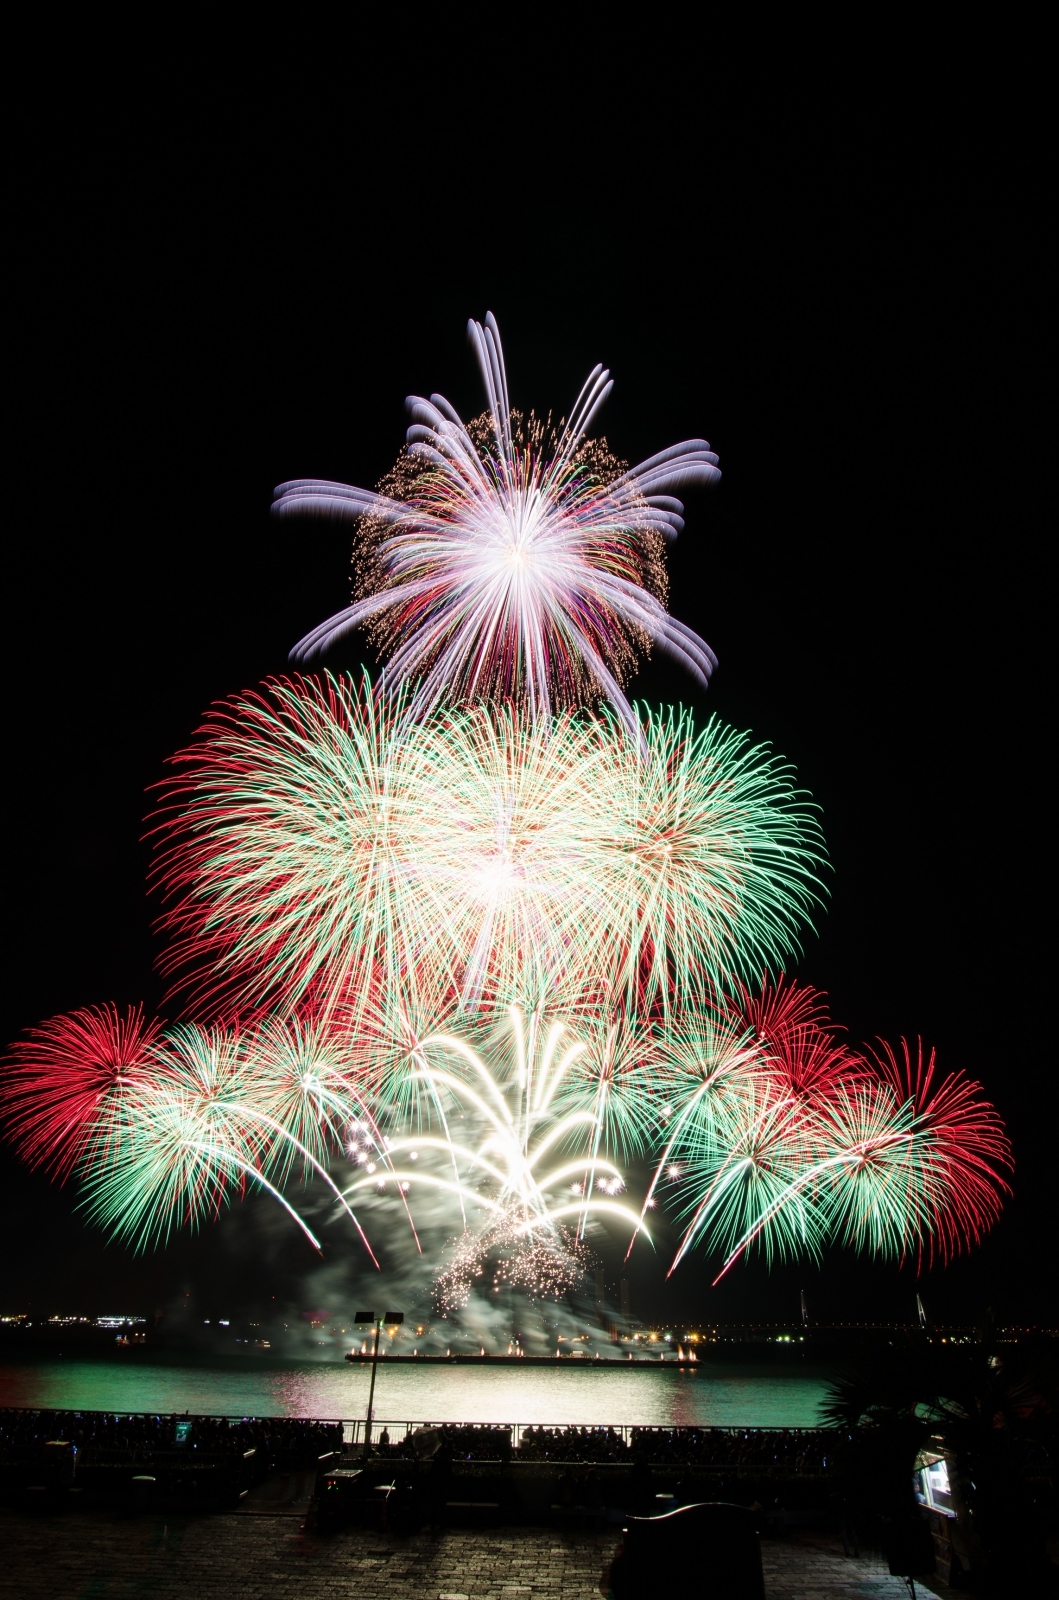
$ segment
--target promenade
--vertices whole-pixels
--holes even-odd
[[[600,1600],[598,1584],[603,1565],[613,1551],[618,1530],[597,1533],[521,1528],[473,1532],[449,1529],[435,1536],[423,1532],[401,1539],[361,1530],[346,1530],[327,1537],[303,1531],[300,1515],[122,1516],[111,1513],[57,1516],[34,1515],[0,1507],[0,1596],[21,1600],[259,1600],[511,1600]],[[908,1600],[904,1583],[886,1574],[876,1559],[847,1559],[835,1541],[815,1535],[765,1540],[763,1550],[767,1600]]]

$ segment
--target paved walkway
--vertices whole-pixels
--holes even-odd
[[[423,1533],[401,1540],[357,1530],[326,1538],[301,1533],[298,1519],[287,1516],[120,1517],[112,1515],[37,1517],[0,1510],[0,1596],[37,1600],[253,1600],[450,1600],[601,1600],[597,1587],[602,1566],[614,1548],[616,1534],[560,1533],[534,1528],[484,1532],[448,1531],[436,1538]],[[868,1559],[850,1560],[827,1538],[767,1541],[763,1550],[768,1600],[908,1600],[906,1587]]]

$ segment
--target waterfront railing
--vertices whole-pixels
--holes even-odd
[[[500,1423],[389,1419],[374,1418],[371,1424],[371,1437],[376,1443],[384,1429],[389,1433],[391,1445],[396,1445],[420,1430],[443,1430],[466,1434],[509,1433],[512,1450],[520,1449],[526,1434],[537,1435],[546,1430],[558,1438],[576,1433],[589,1439],[606,1435],[617,1436],[628,1450],[637,1442],[675,1438],[690,1440],[693,1436],[743,1437],[749,1440],[757,1436],[776,1435],[809,1440],[819,1437],[833,1437],[833,1430],[820,1428],[727,1424],[680,1425],[623,1423],[603,1424],[555,1422],[545,1423]],[[345,1442],[350,1445],[362,1444],[365,1434],[365,1419],[341,1419]]]
[[[582,1439],[587,1446],[609,1441],[629,1454],[642,1449],[651,1455],[661,1446],[677,1452],[698,1442],[741,1440],[745,1445],[786,1443],[792,1451],[836,1438],[834,1430],[776,1425],[628,1423],[596,1424],[463,1421],[373,1417],[371,1424],[371,1440],[376,1446],[385,1431],[392,1452],[410,1443],[415,1435],[437,1431],[456,1438],[459,1446],[502,1446],[505,1453],[566,1447]],[[281,1433],[341,1428],[341,1446],[353,1449],[365,1443],[365,1418],[299,1417],[283,1414],[213,1412],[127,1411],[63,1408],[0,1408],[0,1443],[10,1431],[24,1431],[34,1420],[45,1432],[52,1426],[100,1423],[117,1430],[123,1425],[195,1424],[232,1429],[274,1427]]]

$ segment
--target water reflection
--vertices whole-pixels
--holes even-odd
[[[701,1365],[697,1371],[632,1368],[413,1367],[380,1365],[374,1408],[379,1419],[518,1423],[542,1425],[674,1425],[815,1426],[826,1382],[823,1375]],[[0,1366],[0,1405],[122,1411],[215,1413],[353,1418],[364,1415],[370,1374],[369,1365],[290,1363],[266,1367],[218,1360],[117,1363],[69,1360]]]

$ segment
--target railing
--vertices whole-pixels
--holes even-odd
[[[413,1437],[419,1429],[446,1430],[456,1461],[488,1469],[488,1463],[513,1462],[518,1468],[584,1462],[615,1469],[627,1467],[641,1454],[658,1466],[683,1466],[735,1477],[827,1474],[839,1436],[835,1429],[621,1424],[597,1427],[567,1424],[454,1422],[423,1419],[374,1418],[370,1437],[376,1448],[385,1432],[390,1446],[388,1459],[394,1466],[419,1454]],[[78,1444],[86,1468],[102,1472],[113,1456],[173,1456],[173,1467],[231,1457],[229,1465],[254,1461],[253,1477],[298,1464],[339,1460],[348,1452],[357,1459],[364,1451],[366,1424],[362,1418],[300,1418],[223,1413],[191,1414],[9,1409],[0,1410],[0,1466],[40,1449],[45,1440],[64,1437]],[[180,1440],[187,1424],[189,1450]]]
[[[564,1436],[568,1427],[591,1436],[599,1434],[617,1435],[628,1448],[633,1443],[633,1436],[658,1435],[667,1437],[711,1434],[752,1438],[757,1435],[783,1435],[793,1440],[832,1436],[834,1430],[824,1428],[730,1425],[605,1424],[601,1425],[558,1422],[510,1423],[388,1419],[374,1418],[371,1424],[371,1438],[376,1444],[384,1429],[389,1433],[391,1444],[398,1444],[418,1429],[454,1429],[463,1432],[509,1432],[512,1450],[519,1448],[525,1431],[546,1428],[559,1437]],[[352,1446],[364,1442],[365,1420],[361,1419],[342,1419],[345,1443]]]
[[[784,1435],[792,1440],[833,1435],[834,1430],[822,1428],[732,1425],[661,1424],[578,1424],[555,1421],[549,1422],[520,1423],[416,1419],[373,1418],[370,1436],[375,1443],[386,1429],[392,1444],[400,1443],[418,1429],[456,1429],[462,1432],[507,1433],[513,1450],[518,1448],[526,1431],[546,1428],[561,1439],[568,1427],[588,1435],[604,1434],[617,1435],[628,1448],[635,1435],[689,1436],[693,1434],[736,1435],[751,1438],[756,1435]],[[344,1445],[355,1446],[364,1442],[365,1418],[299,1417],[287,1414],[138,1412],[72,1408],[0,1408],[0,1437],[5,1417],[109,1417],[115,1422],[138,1419],[259,1424],[273,1422],[331,1427],[342,1424]]]

